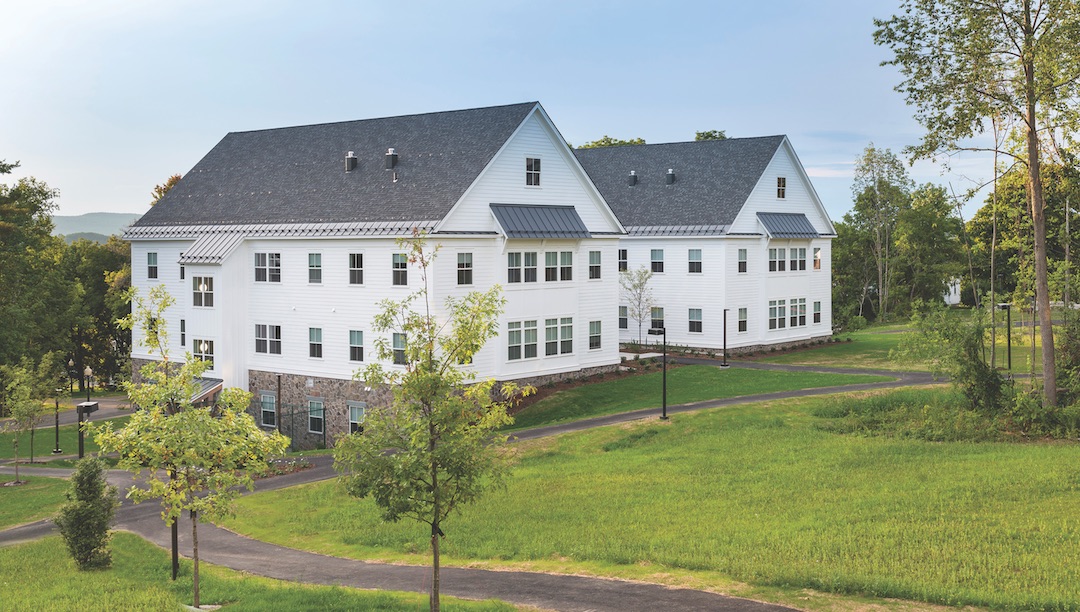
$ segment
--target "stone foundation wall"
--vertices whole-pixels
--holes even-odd
[[[828,341],[833,335],[829,333],[818,336],[784,342],[733,347],[728,347],[728,357],[733,356],[757,353],[765,353],[773,349],[777,351],[811,346],[822,341]],[[723,355],[723,348],[706,348],[682,345],[678,345],[679,352],[689,352],[719,357]],[[648,344],[639,346],[642,351],[659,353],[663,350],[661,345]],[[669,351],[676,347],[669,344]]]

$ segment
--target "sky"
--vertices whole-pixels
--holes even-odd
[[[566,140],[578,145],[607,135],[656,143],[693,140],[695,131],[725,130],[729,138],[787,134],[831,217],[837,221],[851,208],[854,162],[869,143],[897,152],[919,141],[923,133],[901,95],[892,89],[901,79],[895,68],[879,66],[890,52],[872,44],[873,18],[886,18],[899,10],[897,0],[640,1],[473,1],[268,1],[5,0],[0,7],[0,54],[4,86],[0,90],[0,159],[22,164],[0,183],[31,175],[59,191],[57,215],[147,211],[153,187],[176,173],[185,174],[228,132],[540,101]],[[920,161],[908,170],[916,183],[935,182],[959,193],[992,175],[992,159],[974,154],[951,160],[951,168]],[[964,208],[967,218],[979,205],[975,201]]]

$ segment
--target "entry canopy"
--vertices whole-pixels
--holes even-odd
[[[757,217],[770,236],[774,238],[789,238],[796,239],[819,238],[820,234],[805,215],[801,213],[776,213],[758,212]]]
[[[591,234],[573,206],[518,205],[514,204],[491,204],[490,207],[502,231],[507,238],[565,238],[569,239],[590,238]]]

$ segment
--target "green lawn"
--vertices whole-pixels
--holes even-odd
[[[30,522],[53,515],[65,500],[64,494],[68,487],[68,482],[64,479],[21,475],[21,479],[29,482],[15,487],[0,487],[0,529]],[[0,486],[4,483],[14,481],[14,475],[0,475]]]
[[[897,362],[890,358],[890,351],[897,348],[904,333],[868,331],[864,331],[840,335],[842,341],[777,355],[767,354],[754,360],[765,363],[891,370],[927,370],[919,364]]]
[[[812,416],[840,402],[859,401],[859,394],[818,397],[725,408],[544,439],[520,446],[517,465],[505,489],[491,493],[445,522],[444,562],[598,574],[711,588],[811,608],[804,589],[940,603],[1014,609],[1080,609],[1080,444],[933,443],[909,439],[846,435],[822,430],[825,419]],[[335,555],[427,564],[428,539],[423,526],[410,521],[386,525],[371,501],[348,499],[334,481],[243,497],[238,517],[225,522],[227,527],[263,540]]]
[[[34,458],[36,462],[44,462],[50,460],[55,443],[55,432],[53,426],[42,426],[37,428],[34,434]],[[60,425],[60,447],[64,454],[78,454],[78,444],[77,425]],[[0,459],[10,459],[14,457],[14,433],[9,433],[0,434]],[[27,432],[20,437],[19,454],[20,461],[29,461],[30,443],[31,434]],[[84,449],[86,453],[95,452],[99,449],[92,436],[86,435],[84,439]],[[129,421],[130,416],[124,416],[109,420],[115,428],[123,427]],[[95,421],[96,424],[104,421]]]
[[[782,391],[893,380],[887,377],[863,375],[843,375],[808,372],[783,372],[695,365],[669,369],[667,385],[669,406],[700,401]],[[662,372],[656,371],[646,374],[591,384],[559,392],[543,399],[515,414],[514,430],[571,421],[597,416],[660,406],[662,395]]]
[[[130,533],[117,533],[112,541],[113,569],[100,571],[77,572],[59,536],[35,542],[0,548],[0,608],[7,610],[76,611],[95,610],[154,611],[179,609],[180,604],[191,604],[191,562],[181,560],[181,577],[175,582],[171,581],[170,559],[167,552]],[[200,563],[201,604],[227,604],[227,611],[304,610],[359,610],[414,611],[427,608],[427,595],[420,594],[364,590],[339,587],[304,585],[252,576],[205,563]],[[511,611],[514,606],[496,601],[473,602],[443,596],[441,605],[448,610],[487,611]]]

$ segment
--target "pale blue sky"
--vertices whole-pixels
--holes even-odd
[[[643,2],[623,1],[520,2],[516,1],[266,1],[5,0],[0,8],[0,55],[3,59],[3,87],[0,96],[0,159],[23,162],[16,176],[33,175],[60,190],[60,215],[100,211],[145,212],[153,185],[189,169],[228,132],[540,100],[566,139],[577,145],[604,135],[644,138],[650,143],[692,140],[696,130],[724,129],[730,137],[788,134],[833,219],[850,209],[852,163],[869,142],[898,151],[922,134],[894,86],[899,79],[894,69],[877,66],[887,53],[871,43],[872,19],[896,12],[896,2],[881,0]],[[940,182],[960,191],[989,176],[992,164],[983,156],[957,159],[946,175],[934,164],[920,163],[911,170],[914,180]]]

